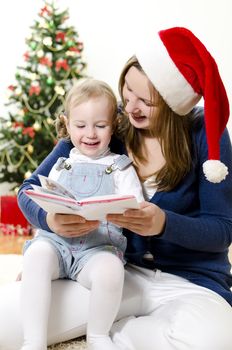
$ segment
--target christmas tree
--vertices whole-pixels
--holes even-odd
[[[54,124],[54,118],[61,110],[65,94],[76,80],[84,76],[85,63],[82,56],[83,44],[79,39],[78,33],[73,26],[67,26],[66,22],[69,18],[68,10],[61,11],[55,7],[54,3],[45,2],[38,15],[33,25],[30,37],[26,38],[27,50],[24,54],[23,64],[17,67],[17,71],[15,75],[16,80],[15,84],[10,85],[8,89],[9,95],[7,105],[9,109],[8,116],[1,119],[0,140],[0,182],[12,183],[12,188],[17,188],[33,171],[53,148],[56,142],[56,134]]]

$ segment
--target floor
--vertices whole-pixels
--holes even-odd
[[[26,240],[30,239],[30,236],[11,236],[9,235],[5,236],[0,234],[0,254],[21,254],[23,245]]]

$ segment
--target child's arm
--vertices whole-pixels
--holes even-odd
[[[141,183],[136,172],[136,171],[132,165],[129,166],[123,170],[118,170],[118,169],[114,172],[115,188],[117,194],[126,195],[134,195],[136,198],[138,202],[142,202],[145,200],[143,194]]]
[[[73,146],[71,142],[66,142],[68,141],[61,140],[56,146],[53,150],[45,159],[33,173],[30,178],[26,179],[21,186],[18,193],[18,203],[20,208],[27,219],[30,223],[36,227],[51,231],[48,226],[46,219],[47,213],[31,200],[24,192],[24,190],[32,188],[31,184],[40,185],[40,180],[39,182],[38,173],[47,177],[52,167],[55,163],[59,157],[68,157],[70,151]]]

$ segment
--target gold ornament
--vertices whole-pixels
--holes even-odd
[[[54,124],[53,123],[53,119],[49,117],[45,120],[47,120],[47,124],[50,125]]]
[[[55,86],[55,88],[54,89],[57,94],[63,96],[65,94],[65,90],[61,87],[59,86]]]
[[[34,149],[34,148],[30,143],[27,148],[28,153],[31,154],[33,153]]]
[[[24,175],[24,178],[27,179],[32,175],[31,171],[27,171]]]
[[[39,122],[35,122],[33,125],[33,129],[36,131],[39,131],[41,128],[41,126]]]

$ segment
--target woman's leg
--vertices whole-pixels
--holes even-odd
[[[116,256],[107,252],[101,252],[96,254],[88,261],[79,274],[77,279],[82,285],[91,290],[90,299],[87,333],[87,339],[88,345],[90,350],[114,350],[118,349],[112,342],[109,336],[109,332],[118,312],[122,296],[122,292],[124,281],[124,267],[120,259]]]
[[[115,323],[112,328],[112,336],[113,340],[118,347],[123,350],[172,350],[176,349],[181,350],[232,350],[232,334],[231,330],[232,318],[232,308],[221,296],[205,288],[193,284],[179,277],[163,273],[150,271],[144,278],[144,281],[150,281],[150,285],[145,292],[141,308],[140,315],[146,315],[148,316],[130,317]],[[143,280],[140,274],[141,284]]]
[[[21,292],[22,307],[21,311],[22,315],[22,323],[24,338],[22,350],[47,350],[47,330],[48,318],[50,310],[51,290],[51,281],[59,278],[59,261],[55,250],[49,242],[38,240],[29,246],[24,255],[23,260],[22,287]]]
[[[78,282],[67,280],[57,280],[52,282],[51,297],[51,303],[50,314],[48,322],[48,345],[72,339],[86,334],[86,327],[89,305],[89,290],[80,285]],[[0,350],[19,350],[23,340],[21,319],[20,304],[21,282],[13,282],[0,288]],[[132,315],[137,315],[140,308],[141,300],[145,284],[141,284],[136,275],[126,270],[125,273],[125,280],[122,299],[119,312],[116,318],[119,319]]]

